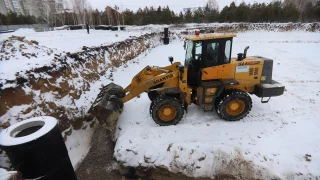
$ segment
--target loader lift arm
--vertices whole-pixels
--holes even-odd
[[[123,110],[123,104],[129,101],[144,92],[148,92],[152,90],[160,91],[165,91],[165,89],[174,89],[173,93],[180,93],[179,88],[187,89],[187,83],[182,84],[181,81],[184,79],[179,77],[187,78],[186,73],[179,71],[180,62],[176,62],[171,65],[164,67],[155,67],[147,66],[136,75],[134,77],[129,85],[124,89],[120,86],[113,83],[103,87],[101,91],[90,108],[88,112],[89,116],[95,118],[106,128],[112,131],[114,131],[119,116]],[[164,89],[158,86],[162,84],[165,84]],[[190,96],[190,93],[187,94]]]
[[[122,98],[122,102],[125,103],[136,97],[142,93],[145,92],[149,92],[152,87],[154,87],[169,80],[172,80],[172,78],[177,78],[179,74],[177,73],[178,67],[181,63],[177,62],[169,66],[163,67],[158,67],[154,66],[154,67],[147,66],[136,75],[134,77],[132,80],[131,84],[127,86],[124,90],[126,94],[126,96]]]

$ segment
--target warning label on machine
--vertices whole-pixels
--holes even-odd
[[[249,72],[249,66],[237,66],[236,69],[236,73],[247,72]]]

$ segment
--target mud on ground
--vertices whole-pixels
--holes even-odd
[[[118,170],[118,164],[114,158],[113,160],[113,155],[115,143],[111,141],[110,133],[101,126],[99,125],[97,126],[92,136],[92,142],[91,147],[86,157],[78,167],[76,171],[77,176],[79,180],[113,180],[122,179]]]

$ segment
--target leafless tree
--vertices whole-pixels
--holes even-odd
[[[212,9],[219,10],[219,6],[216,0],[207,0],[207,2],[208,6]]]
[[[122,20],[122,24],[124,27],[124,19],[123,10],[121,13]]]
[[[117,25],[120,25],[120,18],[119,7],[115,5],[114,10],[114,14],[115,12],[114,17],[115,15]]]
[[[86,15],[86,21],[89,25],[93,25],[94,24],[93,19],[93,10],[91,6],[89,4],[85,10],[86,14],[85,17]]]
[[[113,15],[112,17],[112,11],[110,7],[108,7],[110,6],[106,7],[106,14],[108,18],[108,21],[109,25],[113,25],[113,17],[112,19]]]
[[[58,7],[57,10],[58,8],[57,17],[59,21],[60,21],[62,25],[65,25],[66,23],[66,17],[67,11],[69,8],[69,4],[67,0],[57,0]]]
[[[70,3],[75,14],[75,17],[78,23],[81,24],[85,24],[86,22],[86,9],[89,5],[87,1],[88,0],[70,0]]]
[[[285,0],[284,3],[284,5],[292,4],[295,5],[300,14],[300,15],[299,19],[302,20],[302,19],[305,14],[307,10],[307,5],[310,3],[314,3],[317,1],[315,0]]]
[[[102,18],[101,18],[103,14],[102,12],[99,12],[98,20],[98,24],[101,25],[102,23]]]
[[[52,26],[54,22],[54,16],[56,12],[55,3],[55,1],[53,0],[37,0],[33,3],[35,3],[35,5],[37,13],[41,19],[47,23]]]

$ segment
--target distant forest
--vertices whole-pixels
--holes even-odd
[[[139,8],[136,12],[126,9],[122,14],[118,13],[118,7],[113,8],[107,7],[105,11],[101,11],[89,9],[85,9],[81,16],[84,16],[81,21],[76,18],[77,14],[68,12],[61,14],[54,13],[51,19],[47,21],[38,17],[38,18],[20,15],[11,12],[6,15],[0,14],[1,24],[5,25],[12,24],[24,24],[47,23],[53,26],[70,25],[87,23],[91,25],[109,24],[114,25],[122,24],[129,25],[165,24],[198,23],[229,22],[250,22],[254,23],[263,22],[320,22],[320,0],[287,0],[281,1],[277,0],[270,3],[259,3],[247,4],[243,2],[238,6],[233,2],[228,6],[226,6],[219,11],[216,1],[214,0],[215,4],[208,4],[204,7],[194,8],[178,13],[176,13],[168,7],[151,7]]]
[[[36,18],[32,16],[25,16],[21,14],[17,15],[19,14],[13,12],[9,12],[9,13],[5,15],[0,13],[0,25],[12,25],[29,24],[34,24],[38,22],[42,23],[40,22],[42,21],[38,21],[37,18]]]
[[[208,5],[203,8],[198,8],[194,10],[189,10],[183,13],[175,14],[168,6],[163,8],[159,7],[156,10],[152,7],[146,7],[135,12],[128,10],[124,11],[124,21],[129,25],[163,24],[192,23],[200,23],[223,22],[251,22],[255,23],[260,22],[320,22],[320,1],[306,3],[304,7],[300,7],[299,4],[295,4],[294,1],[274,1],[268,4],[262,3],[247,4],[243,2],[238,7],[233,1],[229,6],[225,6],[220,12],[215,8],[213,8]]]

